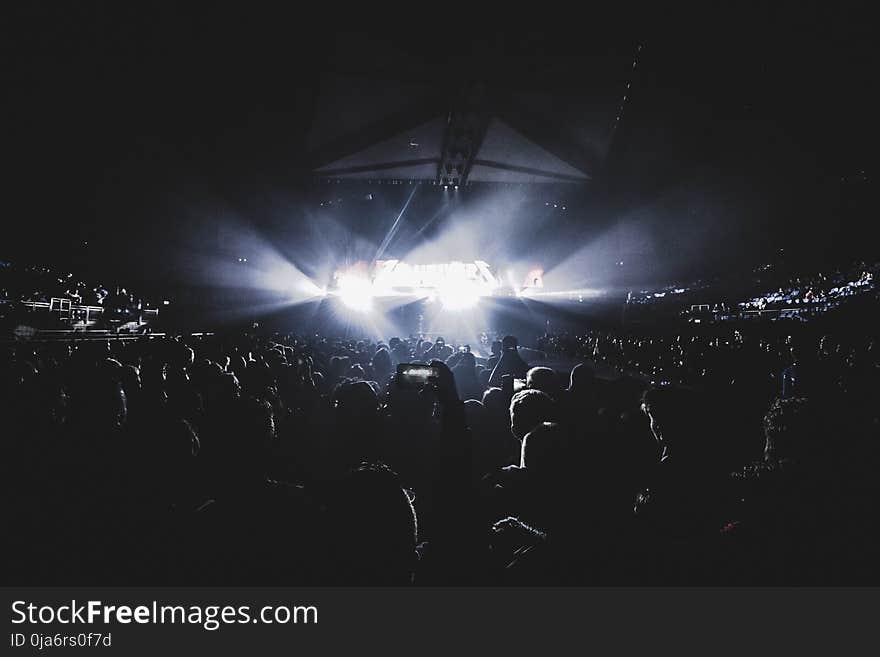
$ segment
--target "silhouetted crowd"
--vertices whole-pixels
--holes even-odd
[[[650,337],[597,332],[552,341],[573,367],[554,369],[526,362],[513,335],[494,343],[487,359],[437,339],[348,340],[317,336],[218,335],[14,344],[1,351],[6,553],[6,584],[457,585],[878,584],[878,350],[875,342],[802,335],[744,335],[738,331],[723,338],[681,334]],[[437,375],[421,387],[396,374],[399,363],[431,363]]]
[[[766,292],[738,304],[741,308],[763,310],[776,307],[810,306],[824,310],[833,308],[846,298],[872,291],[874,287],[874,273],[880,270],[880,263],[875,263],[869,267],[862,262],[847,271],[836,270],[830,274],[819,272],[812,276],[799,276],[789,280],[786,284],[771,292]]]
[[[132,321],[137,320],[140,313],[152,304],[130,288],[118,284],[106,285],[100,282],[86,282],[72,273],[41,266],[24,266],[0,261],[0,323],[7,321],[18,321],[33,322],[35,313],[34,304],[48,304],[54,299],[68,300],[74,306],[81,305],[102,309],[101,317],[105,320],[111,319]]]
[[[630,315],[636,317],[643,315],[655,318],[663,314],[677,314],[719,321],[760,317],[763,311],[774,311],[782,317],[796,317],[805,318],[836,310],[857,300],[864,301],[866,297],[878,298],[875,278],[880,271],[880,262],[860,260],[812,273],[805,273],[799,268],[794,270],[780,263],[768,263],[747,274],[740,271],[730,272],[726,277],[671,284],[658,289],[630,291],[627,297],[627,307]]]

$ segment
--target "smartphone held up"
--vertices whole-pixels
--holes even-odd
[[[436,381],[439,376],[438,368],[429,365],[413,363],[407,364],[399,364],[397,367],[397,378],[399,383],[404,387],[417,388],[422,388],[430,382]]]

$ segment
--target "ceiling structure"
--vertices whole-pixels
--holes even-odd
[[[382,181],[418,181],[451,186],[478,183],[530,184],[537,183],[587,184],[601,174],[628,95],[639,45],[627,44],[586,57],[561,54],[543,59],[536,68],[534,58],[524,57],[506,45],[482,46],[479,57],[467,56],[468,74],[452,75],[449,70],[461,70],[460,61],[452,57],[443,71],[435,71],[436,61],[423,64],[406,54],[404,44],[369,44],[367,60],[358,66],[346,60],[331,63],[321,76],[308,143],[312,174],[318,179]],[[384,70],[376,62],[405,62],[404,70]],[[357,52],[357,45],[346,45]]]

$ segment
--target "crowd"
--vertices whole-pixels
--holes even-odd
[[[834,337],[804,330],[792,334],[787,326],[777,331],[758,330],[750,332],[743,326],[737,328],[706,330],[680,327],[666,335],[643,330],[623,331],[588,331],[563,343],[572,355],[607,364],[620,371],[643,376],[646,380],[716,389],[731,385],[744,385],[761,390],[764,397],[771,398],[776,394],[789,396],[814,382],[804,379],[786,384],[785,373],[795,363],[814,369],[821,366],[821,379],[831,386],[850,392],[869,383],[877,356],[876,338],[869,335]]]
[[[91,342],[18,343],[4,349],[0,361],[7,558],[6,584],[484,585],[489,584],[878,584],[877,558],[878,358],[876,343],[732,334],[725,339],[682,335],[637,338],[603,332],[557,340],[575,365],[563,372],[527,363],[513,335],[492,343],[487,360],[439,339],[344,340],[318,336],[205,335]],[[396,375],[397,364],[432,363],[437,374],[422,387]]]
[[[627,309],[632,319],[642,315],[675,314],[720,320],[740,319],[759,316],[758,311],[777,311],[781,317],[807,317],[834,310],[850,300],[878,291],[873,281],[880,270],[880,262],[868,262],[861,260],[838,267],[807,274],[799,270],[793,273],[781,265],[765,264],[746,276],[739,272],[731,273],[728,278],[669,285],[659,289],[630,291],[627,298]]]
[[[100,282],[86,282],[72,273],[41,266],[20,265],[0,261],[0,301],[3,307],[0,312],[7,313],[13,312],[34,303],[49,303],[53,299],[67,299],[74,305],[100,307],[110,314],[121,316],[134,316],[151,304],[141,295],[123,285],[106,285]]]
[[[830,310],[847,298],[874,290],[874,275],[880,268],[880,263],[875,263],[869,267],[863,261],[844,271],[836,270],[830,273],[819,272],[812,276],[798,276],[791,279],[774,291],[762,293],[738,304],[740,308],[748,310],[762,310],[794,307],[799,306],[808,307],[813,310]]]

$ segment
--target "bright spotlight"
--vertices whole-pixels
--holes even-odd
[[[372,296],[358,294],[351,292],[341,292],[340,297],[344,305],[350,309],[360,312],[366,312],[372,309]]]
[[[464,311],[475,307],[479,301],[479,292],[469,281],[451,281],[438,291],[438,298],[444,310],[453,311]]]
[[[371,266],[361,262],[344,271],[337,271],[334,275],[337,286],[330,292],[350,308],[361,311],[371,309],[373,298],[421,298],[430,304],[437,302],[444,311],[461,311],[473,308],[478,305],[480,297],[491,296],[501,285],[484,261],[435,263],[431,264],[412,264],[396,259],[375,261]]]
[[[474,308],[479,303],[479,296],[474,294],[460,293],[453,293],[451,294],[441,294],[439,298],[444,310],[455,311],[462,311]]]
[[[303,279],[296,284],[293,289],[292,292],[300,294],[304,294],[308,297],[318,297],[326,295],[326,290],[322,290],[319,286],[309,279]]]
[[[370,280],[360,276],[344,275],[339,277],[338,282],[338,294],[343,304],[350,309],[360,312],[364,312],[368,311],[372,308],[373,294],[372,284]]]

